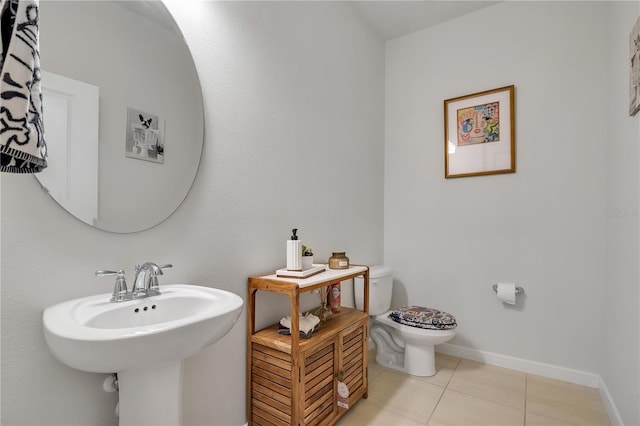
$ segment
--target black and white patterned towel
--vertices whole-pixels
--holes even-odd
[[[42,171],[47,165],[47,151],[44,137],[42,113],[42,99],[40,78],[39,37],[39,0],[0,0],[0,21],[1,25],[0,38],[0,171],[16,173],[33,173]]]

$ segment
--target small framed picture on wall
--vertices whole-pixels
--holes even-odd
[[[514,85],[503,87],[449,99],[444,101],[444,134],[445,178],[449,178],[509,173],[515,173],[515,131],[514,108]]]
[[[126,140],[125,153],[126,157],[163,164],[165,159],[164,143],[160,121],[157,115],[145,112],[129,107],[127,110],[126,133]]]

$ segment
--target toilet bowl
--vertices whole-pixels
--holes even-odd
[[[393,280],[391,269],[385,266],[371,266],[370,273],[369,304],[370,308],[370,335],[376,347],[376,362],[383,366],[401,371],[416,376],[432,376],[436,374],[435,363],[435,351],[434,346],[451,340],[456,334],[455,329],[431,329],[403,324],[392,319],[390,315],[393,311],[389,310],[391,299]],[[363,279],[359,277],[354,280],[354,293],[357,307],[362,310],[363,302]]]
[[[376,346],[376,362],[381,365],[408,373],[417,376],[432,376],[436,374],[435,363],[435,345],[447,342],[455,336],[455,329],[445,330],[437,330],[427,329],[401,324],[389,318],[390,311],[372,318],[370,334]]]

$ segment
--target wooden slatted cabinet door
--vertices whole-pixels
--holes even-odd
[[[303,373],[301,380],[303,384],[304,405],[302,411],[304,420],[303,424],[309,426],[329,424],[329,419],[334,419],[337,413],[337,402],[335,382],[335,372],[337,368],[337,337],[325,341],[312,350],[305,351]]]
[[[292,424],[291,414],[292,392],[291,358],[288,354],[257,344],[253,344],[251,374],[252,379],[251,387],[252,397],[251,425],[269,425],[288,426]]]
[[[367,348],[366,323],[360,322],[346,329],[339,334],[339,376],[349,389],[349,407],[351,408],[358,398],[362,396],[366,393],[367,385],[367,367],[364,361],[364,355]],[[338,409],[344,410],[342,407]]]

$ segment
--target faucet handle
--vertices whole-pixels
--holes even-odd
[[[125,272],[122,270],[115,271],[105,270],[99,270],[94,273],[98,277],[112,276],[116,275],[116,280],[110,302],[121,302],[130,299],[125,278]]]
[[[160,274],[162,274],[162,270],[167,268],[171,268],[174,266],[171,264],[164,264],[166,265],[158,266],[158,267],[160,270]]]
[[[97,270],[94,274],[98,277],[110,276],[114,276],[114,275],[118,276],[121,274],[124,278],[124,271],[122,270],[115,271],[109,270]]]
[[[149,279],[149,289],[147,290],[147,294],[152,295],[156,295],[160,294],[159,285],[157,275],[163,275],[163,269],[167,268],[171,268],[174,266],[170,264],[166,264],[158,267],[158,272],[151,275]]]

